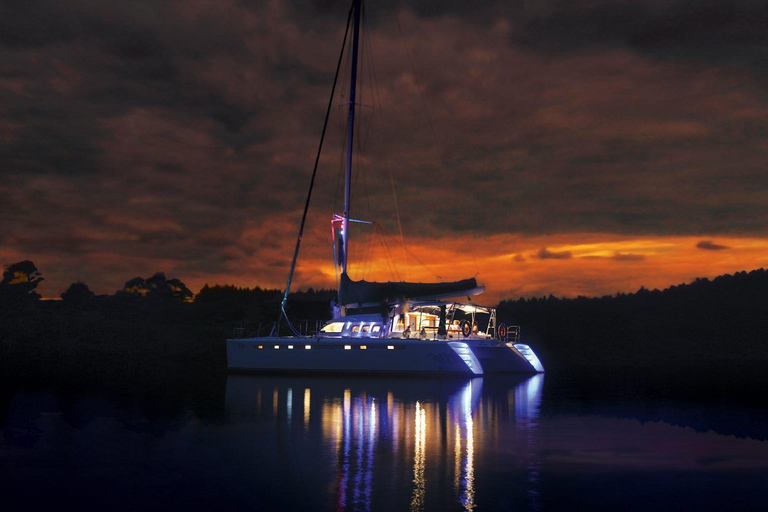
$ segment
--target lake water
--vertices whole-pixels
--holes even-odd
[[[740,388],[711,381],[703,387],[624,377],[544,376],[438,380],[265,376],[231,376],[193,393],[148,387],[127,392],[6,388],[0,394],[0,490],[4,510],[72,509],[141,510],[205,509],[258,510],[465,511],[552,510],[764,510],[768,483],[767,407],[740,394]]]

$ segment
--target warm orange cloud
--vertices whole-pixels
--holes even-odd
[[[389,269],[395,263],[403,279],[430,281],[439,276],[445,280],[459,279],[477,274],[478,281],[486,286],[486,293],[477,301],[493,303],[506,298],[528,297],[552,294],[556,296],[596,296],[621,292],[634,292],[642,286],[659,289],[690,281],[697,277],[714,277],[722,274],[768,266],[768,239],[717,237],[717,244],[729,247],[722,250],[703,250],[698,247],[701,237],[625,237],[603,234],[570,234],[538,237],[503,235],[480,238],[421,239],[407,241],[408,253],[404,259],[399,248],[390,242],[390,261],[381,250],[364,263],[351,266],[353,278],[380,279],[398,278]],[[315,265],[324,276],[332,275],[332,266],[315,261]],[[542,253],[560,255],[570,254],[569,257],[542,257]],[[419,265],[413,256],[428,265]],[[362,267],[368,271],[363,276]]]

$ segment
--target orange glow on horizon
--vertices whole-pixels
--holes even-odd
[[[634,292],[641,287],[662,289],[701,277],[712,278],[719,275],[768,267],[768,238],[709,236],[648,236],[636,237],[591,233],[536,236],[501,234],[481,238],[469,235],[456,235],[440,238],[407,238],[403,248],[398,240],[388,240],[387,244],[374,243],[362,236],[350,241],[350,278],[372,281],[402,280],[420,282],[451,281],[474,276],[486,289],[485,293],[473,299],[479,303],[493,305],[500,300],[553,295],[558,297],[595,296]],[[284,288],[294,241],[287,240],[267,246],[260,244],[259,232],[251,232],[253,250],[242,250],[242,243],[233,244],[228,250],[232,257],[226,268],[208,272],[192,272],[184,268],[188,261],[167,260],[159,261],[137,255],[122,258],[127,270],[114,271],[114,259],[102,254],[83,258],[83,264],[89,267],[89,278],[83,280],[97,293],[114,293],[132,276],[164,271],[168,277],[179,277],[194,293],[207,284],[231,284],[241,287]],[[336,278],[327,240],[309,238],[300,255],[292,289],[334,288]],[[33,259],[46,279],[37,290],[46,298],[55,298],[81,276],[59,275],[55,272],[63,266],[61,261],[41,257]],[[28,258],[23,254],[0,253],[5,264]]]
[[[665,237],[653,236],[633,238],[598,234],[578,234],[529,237],[513,235],[497,235],[485,238],[413,239],[407,241],[407,257],[403,258],[401,248],[390,245],[389,251],[371,251],[365,259],[350,264],[350,278],[373,281],[400,280],[428,282],[438,280],[451,281],[476,275],[478,282],[486,287],[485,293],[475,299],[479,302],[493,304],[502,299],[554,295],[559,297],[598,296],[636,291],[641,287],[662,289],[701,277],[713,278],[719,275],[768,266],[768,239],[725,237]],[[300,286],[305,289],[309,286],[333,288],[335,278],[333,266],[328,260],[308,259],[299,266]],[[699,248],[702,241],[717,249]],[[274,286],[283,287],[278,281]]]

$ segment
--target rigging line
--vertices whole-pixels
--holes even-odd
[[[297,337],[304,337],[293,325],[288,319],[287,314],[284,307],[281,304],[281,310],[282,314],[286,319],[286,323],[289,327],[293,334]],[[276,334],[279,336],[279,325],[278,325]]]
[[[394,260],[391,255],[386,239],[380,229],[379,233],[385,252],[385,257],[388,264],[391,262],[390,271],[393,280],[402,281],[402,280],[395,264]]]
[[[287,316],[285,311],[285,307],[288,297],[294,272],[309,208],[312,192],[318,168],[319,161],[325,136],[336,87],[345,47],[351,19],[354,8],[354,3],[349,12],[343,41],[341,53],[339,57],[331,93],[326,113],[320,140],[307,196],[301,222],[286,288],[281,305],[281,309],[282,315],[278,315],[278,335],[279,329],[280,319],[284,317],[293,331],[294,329]]]
[[[477,260],[475,252],[474,244],[470,242],[469,246],[469,250],[473,263],[476,273],[476,277],[480,272],[479,267],[477,263]]]
[[[442,280],[442,277],[434,271],[434,269],[425,263],[420,259],[411,251],[406,247],[407,253],[419,264],[424,267],[432,273],[437,279]],[[392,234],[383,226],[380,227],[390,235]]]
[[[392,190],[393,195],[395,202],[395,209],[399,232],[400,240],[400,244],[402,249],[403,255],[403,262],[406,263],[406,251],[403,232],[399,208],[397,201],[397,196],[396,192],[395,183],[392,170],[391,160],[387,157],[388,168]],[[408,279],[407,268],[407,263],[405,272],[406,280]]]
[[[378,230],[375,224],[374,223],[374,227],[373,234],[375,234],[375,241],[377,244],[382,246],[382,251],[384,250],[383,245],[379,236],[378,235]],[[392,272],[388,262],[385,256],[384,261],[387,266],[389,270],[390,275],[392,275]]]
[[[371,197],[363,154],[366,150],[370,139],[370,135],[373,123],[373,116],[370,116],[363,132],[363,109],[359,111],[360,122],[356,125],[358,130],[357,136],[358,150],[357,154],[359,170],[357,176],[362,176],[364,192],[368,209],[370,220],[374,219]],[[360,106],[364,106],[363,96],[365,93],[365,87],[362,79],[366,72],[370,73],[369,68],[364,65],[366,59],[362,59],[358,66],[360,70],[359,91]],[[364,54],[366,51],[366,37],[368,37],[366,10],[365,5],[362,5],[361,22],[362,44]]]
[[[385,246],[386,254],[387,258],[392,261],[392,264],[394,268],[396,276],[398,281],[402,281],[402,278],[396,265],[391,253],[387,239],[383,231],[383,226],[379,225],[380,227],[380,235]]]
[[[359,264],[355,265],[355,269],[359,270],[359,277],[364,278],[368,275],[368,271],[373,260],[374,256],[374,237],[370,231],[366,231],[365,240],[362,245],[363,247],[359,260]]]
[[[393,278],[397,278],[397,280],[402,280],[396,266],[394,264],[394,260],[391,256],[391,252],[388,245],[386,238],[383,231],[383,226],[376,224],[377,232],[380,238],[381,243],[384,250],[385,259],[389,266],[390,260],[394,268],[394,273],[391,267],[390,272]]]
[[[384,113],[383,104],[378,86],[378,81],[375,64],[375,60],[373,57],[373,46],[370,40],[370,36],[368,33],[368,47],[370,54],[370,64],[369,69],[372,74],[371,82],[373,85],[373,91],[376,99],[375,103],[382,125],[382,129],[380,132],[383,147],[387,148],[387,139],[385,135],[386,123]],[[406,252],[400,212],[390,154],[385,151],[387,162],[387,167],[389,174],[400,238],[400,243],[402,251],[403,257],[405,279],[408,280],[406,257]],[[394,262],[396,270],[398,265]]]
[[[374,220],[375,218],[371,201],[371,196],[368,184],[368,176],[365,169],[362,154],[367,148],[371,138],[370,135],[373,123],[374,116],[371,115],[366,126],[364,136],[359,134],[358,140],[360,141],[358,154],[361,173],[363,179],[363,183],[370,220]],[[362,39],[363,53],[366,51],[366,42],[367,30],[364,30]],[[360,103],[363,104],[364,87],[361,86]],[[363,68],[364,67],[360,66],[361,70],[361,81],[362,83]],[[368,71],[370,78],[370,71],[368,67],[365,67],[365,71]],[[363,7],[363,17],[366,14],[365,7]],[[362,109],[360,115],[361,120],[360,124],[362,125]],[[366,27],[365,18],[362,19]]]
[[[374,225],[374,231],[376,235],[376,240],[381,247],[383,252],[384,260],[386,264],[389,271],[390,276],[394,279],[394,275],[388,258],[387,259],[386,247],[385,247],[377,225]]]
[[[389,162],[389,154],[387,150],[387,141],[383,131],[385,124],[382,112],[382,105],[375,68],[375,62],[373,48],[370,33],[366,33],[364,40],[364,48],[367,53],[367,57],[370,64],[367,68],[369,79],[371,85],[369,86],[372,97],[373,112],[370,118],[369,130],[372,134],[369,138],[369,143],[373,143],[374,136],[378,136],[382,142],[381,147],[385,156]],[[377,112],[381,121],[381,129],[372,129],[375,123]],[[375,207],[380,211],[381,201],[375,201],[381,196],[375,195],[373,197]],[[373,177],[376,178],[379,173],[374,173]],[[373,180],[374,186],[377,186],[377,181]],[[397,209],[396,199],[395,195],[395,206]]]
[[[362,108],[359,112],[360,121],[356,125],[357,135],[355,139],[358,150],[355,154],[357,162],[355,177],[356,181],[362,180],[364,195],[369,216],[371,220],[375,217],[373,211],[370,189],[368,183],[368,179],[367,168],[363,156],[370,138],[370,133],[373,119],[372,116],[364,129],[363,127],[362,116]],[[371,242],[373,235],[369,233],[368,239],[368,243],[363,245],[363,249],[361,263],[355,266],[360,272],[361,278],[365,277],[372,264],[373,258],[373,245]],[[359,62],[358,67],[361,80],[359,80],[359,103],[363,105],[363,97],[365,90],[362,79],[368,68],[363,66],[363,62]],[[366,27],[365,9],[363,5],[363,10],[361,14],[361,23]],[[365,38],[368,30],[361,30],[363,37],[363,52],[365,52]]]
[[[444,174],[442,152],[441,145],[437,136],[429,109],[424,98],[420,81],[416,72],[412,57],[404,36],[400,22],[394,2],[390,0],[390,4],[393,10],[400,38],[407,55],[414,77],[421,102],[427,116],[429,126],[435,142],[434,148],[438,162],[438,168],[441,174]]]
[[[390,275],[393,279],[399,278],[399,272],[386,240],[382,233],[378,228],[378,224],[374,222],[376,229],[371,235],[372,237],[375,235],[383,251],[384,258],[388,268]],[[363,50],[367,57],[367,61],[372,64],[365,68],[370,81],[375,86],[370,88],[372,94],[378,93],[378,85],[375,81],[372,69],[374,67],[372,47],[370,39],[370,35],[367,31],[363,31]],[[373,208],[366,169],[361,160],[361,174],[365,190],[368,209],[371,216],[371,220],[375,219]],[[359,137],[363,146],[367,146],[371,139],[371,135],[375,113],[370,118],[366,126],[365,137]],[[374,244],[371,242],[371,249],[370,260],[366,260],[366,265],[364,266],[365,274],[372,268],[375,263],[373,254]],[[377,94],[375,105],[379,103]]]
[[[385,261],[389,269],[390,275],[393,280],[401,281],[399,274],[395,266],[393,272],[393,261],[380,224],[376,223],[375,226],[376,231],[379,237],[379,240],[384,250]]]
[[[365,135],[361,134],[359,125],[363,123],[358,123],[358,138],[357,136],[358,150],[356,156],[358,164],[356,179],[362,179],[363,185],[363,189],[370,218],[369,220],[373,220],[374,216],[371,201],[371,197],[365,163],[365,160],[362,155],[367,147],[367,143],[369,139],[369,135],[371,123],[368,124]],[[360,90],[361,92],[360,96],[362,97],[362,92],[363,88],[361,86]]]
[[[408,58],[416,83],[421,101],[429,122],[429,125],[433,135],[435,143],[435,150],[438,161],[438,167],[441,173],[444,174],[444,161],[442,155],[443,153],[440,142],[437,136],[429,110],[422,92],[421,84],[417,73],[416,72],[412,57],[403,34],[402,28],[394,1],[390,0],[390,4],[393,10],[398,29],[398,33]],[[479,273],[479,269],[476,256],[473,247],[470,247],[470,252],[476,272]]]

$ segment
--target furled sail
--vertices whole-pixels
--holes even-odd
[[[342,273],[339,290],[339,301],[341,305],[393,302],[403,299],[420,300],[430,300],[462,296],[476,295],[484,291],[484,286],[478,286],[475,278],[466,279],[454,282],[436,283],[380,282],[368,282],[364,280],[356,281],[351,280],[346,273]]]

